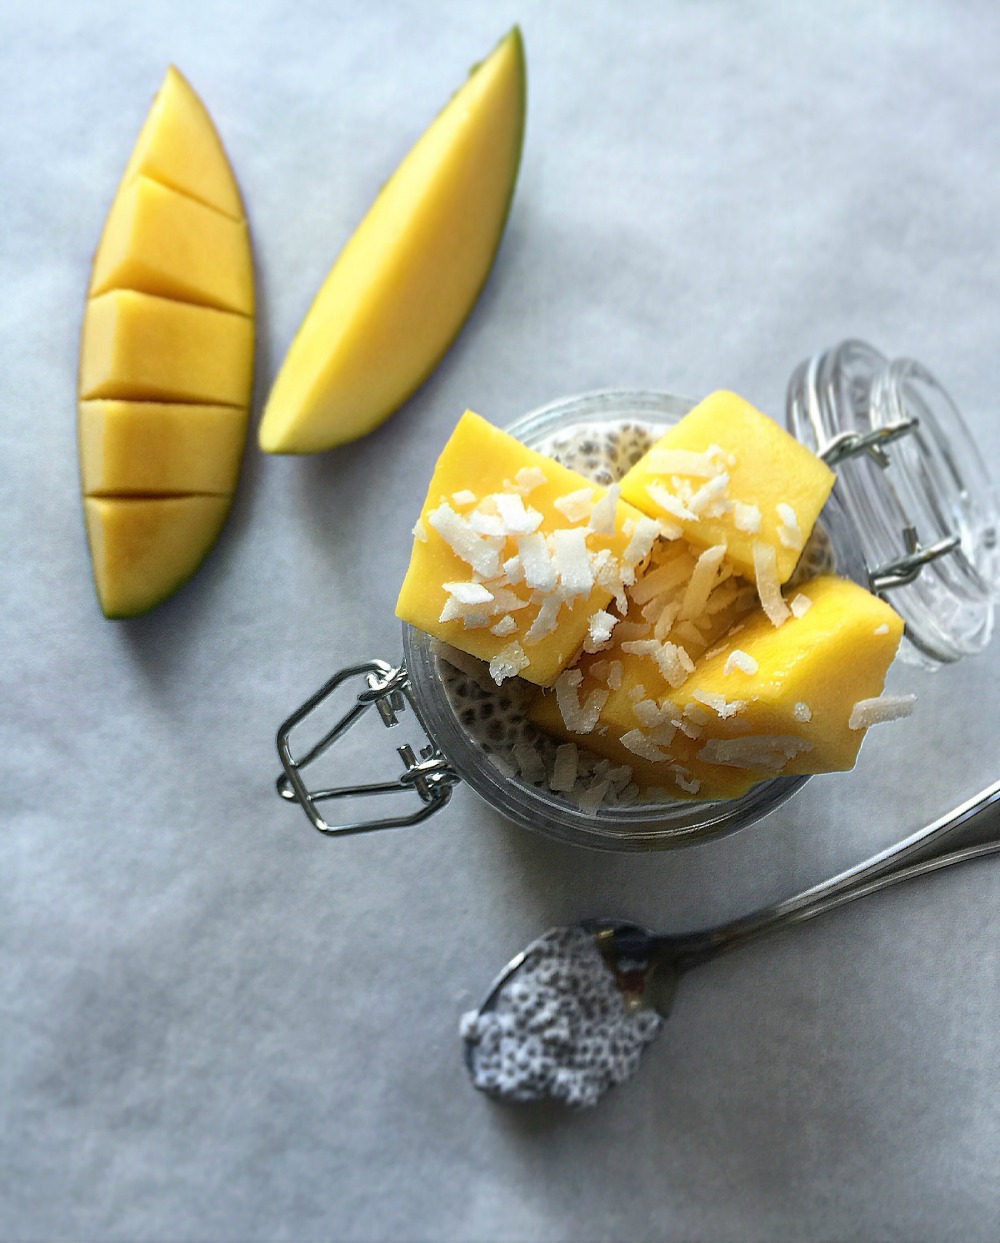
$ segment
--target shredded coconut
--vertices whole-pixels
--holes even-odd
[[[723,671],[724,676],[728,676],[738,670],[748,675],[753,675],[757,673],[759,665],[756,659],[741,649],[736,648],[731,651],[724,664]]]
[[[908,717],[912,712],[915,699],[915,694],[897,695],[884,694],[880,697],[861,700],[854,704],[848,723],[851,730],[868,729],[870,726]]]
[[[415,539],[421,542],[427,542],[428,536],[426,529],[423,524],[422,520],[419,516],[411,532]]]
[[[775,627],[782,625],[790,616],[790,612],[781,594],[780,585],[776,565],[776,555],[774,547],[759,540],[755,540],[752,547],[755,578],[761,605],[768,618]]]
[[[807,723],[811,720],[812,714],[810,707],[807,703],[799,701],[794,704],[793,709],[793,716],[795,720],[801,723]]]
[[[491,677],[498,685],[508,678],[515,676],[530,663],[520,643],[515,640],[492,658],[489,667]]]
[[[733,505],[733,522],[736,529],[749,534],[755,534],[759,531],[761,523],[761,516],[759,508],[754,504],[748,504],[737,501]]]
[[[802,619],[812,606],[812,601],[810,597],[800,592],[795,595],[791,601],[790,610],[793,616],[797,619]]]
[[[553,505],[569,522],[579,522],[590,517],[594,506],[594,489],[587,487],[553,500]]]

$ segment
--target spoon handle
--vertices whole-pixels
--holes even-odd
[[[955,809],[901,841],[836,876],[797,895],[719,927],[672,939],[675,965],[683,969],[708,960],[793,923],[799,923],[885,887],[961,862],[1000,850],[1000,780]]]

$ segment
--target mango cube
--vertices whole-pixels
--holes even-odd
[[[824,575],[801,585],[793,596],[793,614],[777,628],[760,612],[732,631],[721,649],[703,659],[683,686],[670,692],[671,702],[701,722],[699,759],[733,765],[749,764],[782,775],[848,770],[854,766],[865,731],[855,716],[856,704],[879,698],[903,633],[903,621],[888,604],[849,580]]]
[[[411,558],[395,610],[402,620],[488,663],[496,682],[515,674],[539,685],[550,685],[587,642],[597,642],[612,619],[605,609],[646,559],[659,531],[659,524],[618,500],[616,495],[530,449],[470,411],[465,413],[440,456],[417,524]]]
[[[622,496],[640,510],[661,520],[693,543],[704,548],[725,545],[728,558],[751,579],[758,581],[762,558],[773,559],[779,585],[790,577],[815,522],[832,488],[835,477],[824,463],[774,422],[732,392],[716,392],[704,400],[673,426],[621,480]]]

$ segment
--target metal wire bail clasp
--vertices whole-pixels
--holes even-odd
[[[377,658],[341,669],[282,724],[277,733],[277,749],[284,771],[275,784],[282,799],[299,803],[315,828],[325,835],[335,836],[417,824],[444,806],[460,778],[429,736],[412,694],[405,666],[395,667]],[[409,708],[421,730],[424,742],[415,750],[408,742],[396,748],[405,768],[397,780],[309,790],[301,771],[323,754],[374,707],[387,728],[398,726],[400,715]],[[418,805],[408,814],[331,824],[321,816],[317,804],[323,800],[367,797],[386,794],[407,795]],[[290,733],[321,706],[340,686],[354,677],[364,682],[352,705],[330,729],[301,756],[292,755]]]

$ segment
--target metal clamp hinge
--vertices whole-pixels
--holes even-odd
[[[428,734],[411,692],[406,668],[375,659],[342,669],[301,706],[279,727],[276,743],[284,771],[275,784],[279,795],[285,800],[299,803],[315,828],[325,835],[338,836],[420,823],[448,803],[453,787],[460,779]],[[396,748],[405,768],[397,780],[309,790],[302,771],[331,747],[374,706],[387,729],[398,725],[400,716],[409,708],[424,734],[424,742],[416,748],[407,743]],[[331,824],[320,814],[317,804],[323,800],[367,797],[414,792],[419,804],[408,814]],[[289,739],[292,731],[319,708],[342,684],[352,678],[363,678],[364,688],[357,693],[353,704],[335,724],[301,756],[293,756]]]
[[[912,583],[926,564],[954,550],[962,542],[959,534],[951,534],[929,545],[920,545],[915,527],[908,521],[902,530],[905,552],[902,556],[869,571],[871,590],[877,594]],[[820,456],[829,467],[834,468],[843,461],[865,455],[885,471],[891,463],[885,448],[894,441],[915,431],[920,424],[917,418],[905,418],[865,433],[845,431],[829,441]]]

